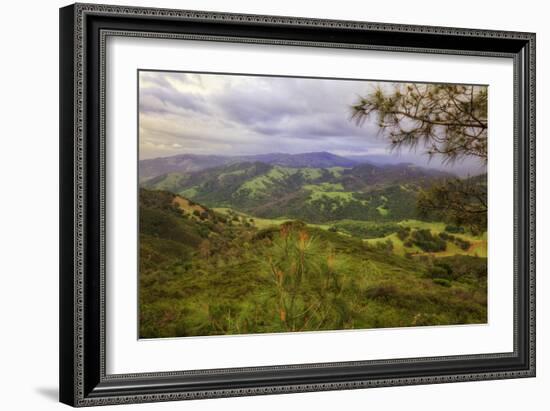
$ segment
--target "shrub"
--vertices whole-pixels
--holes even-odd
[[[458,238],[455,238],[455,244],[456,244],[463,250],[467,250],[471,245],[471,243],[469,241]]]
[[[441,261],[437,263],[441,264],[445,264],[451,267],[453,280],[458,281],[477,281],[485,282],[487,277],[487,259],[485,258],[461,255],[454,255],[456,256],[442,258]]]
[[[384,285],[373,286],[369,288],[365,291],[365,295],[367,298],[378,299],[388,299],[397,295],[398,291],[397,286],[390,284],[382,284]]]
[[[410,231],[410,227],[401,227],[397,233],[398,238],[402,241],[403,241],[407,238],[408,238]]]
[[[451,241],[454,243],[463,250],[467,250],[471,245],[472,244],[468,241],[450,234],[444,233],[446,232],[441,232],[440,234],[439,232],[439,237],[443,240],[447,241]]]
[[[382,242],[376,242],[375,244],[375,248],[379,250],[391,253],[392,252],[394,247],[393,242],[389,239],[386,240]]]
[[[446,242],[438,236],[432,235],[431,231],[427,229],[420,229],[412,232],[412,242],[424,251],[429,252],[435,252],[442,251],[446,250]]]
[[[435,265],[445,270],[447,274],[451,275],[453,271],[453,270],[450,264],[444,261],[438,260],[436,260]]]
[[[433,281],[434,283],[444,287],[451,287],[452,284],[450,283],[452,282],[447,279],[441,278],[434,278]]]
[[[448,225],[445,227],[445,231],[451,233],[464,233],[465,231],[463,227],[459,226],[452,225]]]
[[[434,267],[430,267],[428,271],[428,275],[433,279],[440,278],[447,278],[448,274],[448,272],[443,268],[439,266],[432,266]]]

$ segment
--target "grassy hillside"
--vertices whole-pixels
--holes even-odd
[[[483,323],[487,321],[487,294],[486,259],[472,255],[434,256],[421,249],[459,241],[451,239],[441,240],[439,233],[450,234],[444,225],[411,221],[379,223],[346,219],[316,224],[306,224],[280,212],[279,218],[260,218],[227,207],[210,208],[196,201],[165,191],[141,189],[140,197],[140,336],[144,338],[253,333]],[[264,184],[277,186],[278,178],[288,183],[294,181],[306,193],[346,193],[344,182],[323,181],[322,178],[341,178],[347,169],[340,169],[286,173],[284,169],[268,168],[253,164],[244,169],[237,166],[214,178],[241,184],[272,172],[268,181],[256,180],[252,188],[261,194]],[[343,202],[381,205],[365,193],[365,198],[337,194],[340,208]],[[395,253],[394,237],[402,242],[415,241],[416,253]],[[386,199],[383,206],[392,211],[391,196],[383,195]],[[456,237],[468,234],[451,234]],[[385,241],[389,235],[392,243]]]
[[[428,255],[436,257],[443,257],[457,255],[467,255],[487,258],[487,234],[486,232],[481,235],[475,235],[469,232],[457,233],[450,233],[445,229],[448,227],[445,223],[439,222],[430,222],[415,220],[404,220],[392,225],[393,229],[384,235],[374,236],[365,240],[370,244],[379,244],[391,241],[394,248],[394,252],[400,255],[405,255],[409,254],[417,256],[424,255]],[[414,239],[411,239],[411,233],[422,230],[429,230],[432,236],[433,236],[446,242],[444,250],[426,250],[414,243]],[[401,228],[410,229],[406,236]],[[402,235],[398,235],[401,231]]]
[[[309,167],[293,167],[269,164],[257,161],[230,164],[190,173],[167,173],[141,183],[145,188],[170,191],[211,207],[232,208],[258,217],[270,219],[284,217],[304,220],[313,223],[323,223],[343,219],[370,221],[397,221],[403,219],[417,218],[416,202],[418,190],[450,175],[438,171],[420,168],[409,165],[375,166],[365,164],[347,168],[340,166],[323,168]]]

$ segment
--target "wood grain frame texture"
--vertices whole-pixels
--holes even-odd
[[[535,377],[535,33],[530,33],[344,21],[86,4],[76,4],[60,8],[60,401],[73,406],[86,406],[360,388],[528,377]],[[364,361],[205,370],[187,370],[153,373],[108,375],[105,371],[105,112],[105,46],[107,36],[146,37],[338,48],[511,58],[514,66],[514,220],[509,223],[514,225],[514,352],[506,353]]]

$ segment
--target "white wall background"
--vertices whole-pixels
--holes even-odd
[[[58,298],[58,7],[68,4],[59,0],[39,1],[28,0],[3,4],[0,28],[1,55],[0,78],[0,277],[0,408],[7,410],[45,410],[66,408],[57,402]],[[359,2],[351,0],[332,2],[279,0],[268,2],[245,0],[145,0],[113,1],[118,4],[341,19],[527,31],[537,32],[538,156],[538,304],[538,375],[536,379],[496,381],[299,394],[124,406],[116,409],[256,410],[305,409],[343,409],[368,408],[372,409],[445,410],[485,409],[512,410],[527,406],[533,410],[546,410],[550,385],[549,324],[550,300],[544,298],[550,287],[546,274],[550,269],[549,241],[543,235],[550,227],[547,209],[550,192],[544,178],[550,174],[550,162],[544,160],[544,153],[550,151],[550,127],[544,116],[550,111],[548,78],[544,74],[550,72],[550,34],[544,2],[533,0],[519,2],[463,0],[451,2],[393,0],[389,2]]]

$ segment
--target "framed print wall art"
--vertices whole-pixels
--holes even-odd
[[[97,5],[77,4],[60,9],[61,148],[60,401],[81,406],[528,377],[535,376],[535,34],[526,33]]]

